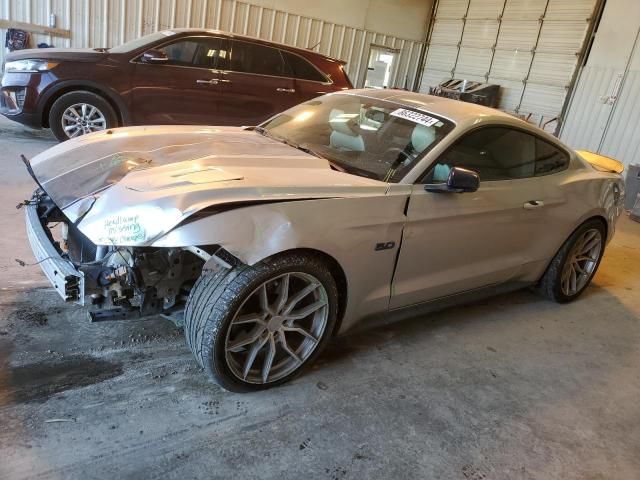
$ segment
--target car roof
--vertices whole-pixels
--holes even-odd
[[[306,55],[310,55],[319,57],[344,64],[346,64],[346,61],[325,55],[306,48],[297,47],[282,43],[267,40],[246,35],[241,35],[234,33],[220,30],[199,28],[173,28],[165,30],[181,35],[188,34],[204,34],[223,35],[231,38],[235,38],[243,40],[249,40],[258,43],[275,46],[286,50],[300,52]]]
[[[423,110],[452,121],[456,124],[456,130],[465,131],[480,125],[493,125],[498,124],[518,128],[529,132],[564,150],[568,153],[572,152],[572,149],[563,144],[558,138],[548,132],[513,115],[493,108],[452,99],[442,97],[396,89],[353,89],[334,93],[330,95],[355,95],[389,101],[405,107]]]
[[[491,117],[500,120],[508,120],[510,124],[512,120],[518,120],[527,125],[527,123],[518,119],[512,115],[492,108],[442,97],[396,89],[356,89],[343,92],[339,94],[350,94],[364,96],[393,102],[411,108],[416,108],[427,111],[451,120],[458,124],[476,120],[480,117]]]

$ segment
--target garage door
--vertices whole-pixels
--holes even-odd
[[[499,108],[522,115],[531,121],[553,131],[555,127],[554,119],[560,114],[591,20],[596,0],[440,0],[437,5],[429,40],[420,87],[423,92],[447,79],[456,78],[499,84],[501,88]]]

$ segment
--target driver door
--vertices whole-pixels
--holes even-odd
[[[219,124],[219,110],[218,105],[222,97],[222,88],[219,69],[224,67],[227,55],[228,41],[224,37],[194,36],[179,39],[158,49],[167,55],[167,62],[160,64],[150,64],[137,61],[135,68],[132,91],[132,112],[135,125],[154,124],[193,124],[214,125]]]
[[[539,228],[537,215],[526,216],[525,204],[533,200],[539,200],[537,190],[539,183],[533,178],[535,159],[535,139],[530,135],[506,128],[487,127],[467,134],[441,156],[420,184],[414,184],[408,207],[406,224],[392,290],[391,308],[398,308],[428,301],[454,294],[502,283],[516,278],[527,262],[526,251],[533,228]],[[481,182],[477,192],[457,193],[434,193],[425,190],[425,184],[444,182],[449,169],[454,166],[469,168],[479,173]]]

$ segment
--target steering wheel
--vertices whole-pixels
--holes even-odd
[[[387,159],[391,160],[389,168],[382,181],[388,181],[392,178],[396,171],[399,165],[405,160],[411,160],[412,156],[405,151],[405,150],[398,147],[390,147],[383,153],[381,162],[388,163]],[[391,154],[394,154],[395,157],[389,158]]]
[[[398,147],[389,147],[382,155],[380,161],[387,163],[391,162],[392,167],[395,168],[404,160],[411,160],[412,156],[405,151],[405,149]],[[405,158],[401,158],[402,155]]]

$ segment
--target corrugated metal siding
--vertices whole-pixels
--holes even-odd
[[[619,95],[613,107],[612,115],[599,150],[603,154],[613,157],[628,165],[632,163],[640,163],[640,31],[639,29],[626,74],[622,83]]]
[[[593,151],[597,151],[611,113],[611,106],[605,103],[601,97],[610,93],[616,81],[619,70],[614,68],[584,66],[582,70],[574,92],[572,101],[566,117],[560,137],[563,141],[572,146]]]
[[[501,85],[500,108],[527,116],[539,123],[559,115],[576,67],[576,61],[584,41],[596,0],[439,0],[429,41],[420,90],[426,91],[443,79],[454,78],[480,79]]]
[[[393,85],[398,87],[413,86],[422,46],[420,42],[324,21],[235,0],[2,0],[3,7],[0,11],[3,19],[44,25],[48,25],[50,12],[57,16],[56,27],[71,30],[71,39],[64,39],[42,35],[32,35],[32,45],[43,42],[60,47],[92,48],[113,46],[159,30],[184,27],[212,28],[252,36],[305,48],[316,45],[315,50],[327,55],[340,58],[348,62],[346,69],[355,86],[363,86],[370,45],[377,44],[401,50],[393,77]],[[0,54],[0,61],[4,60],[5,51],[3,47]],[[0,29],[0,34],[4,39],[5,31]]]
[[[640,162],[640,69],[628,73],[620,96],[616,104],[616,108],[600,151],[605,154],[621,161],[627,165]]]
[[[572,147],[586,149],[613,157],[627,164],[640,161],[640,3],[621,0],[613,1],[609,0],[605,3],[602,15],[589,56],[581,70],[560,135],[560,138]]]

